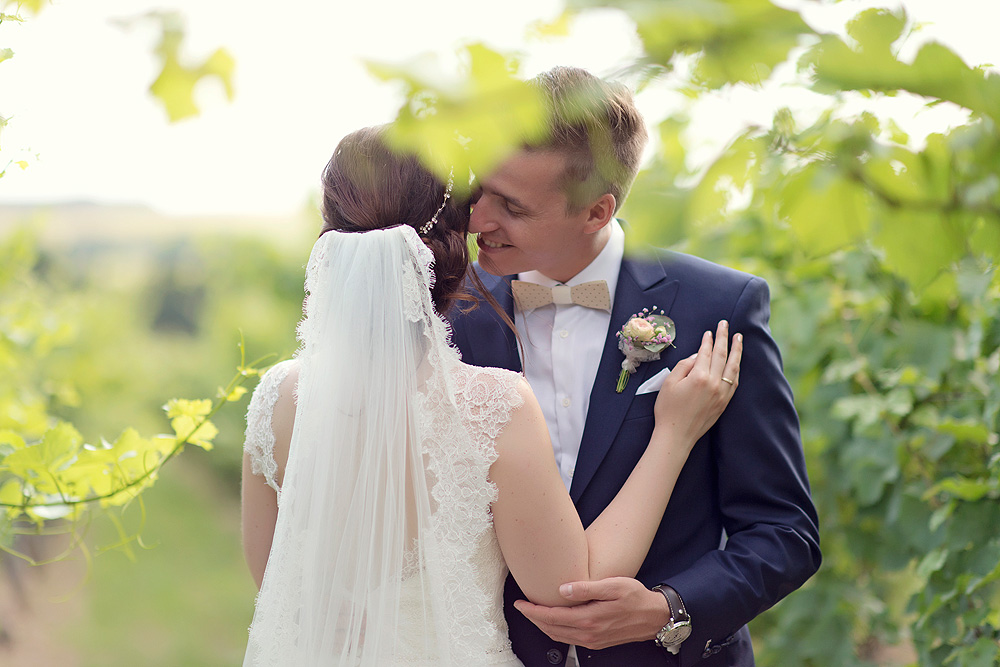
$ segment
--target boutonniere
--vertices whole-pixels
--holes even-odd
[[[657,314],[653,306],[653,313],[647,308],[632,316],[617,334],[619,348],[625,355],[617,385],[617,393],[622,393],[631,374],[635,372],[641,362],[654,361],[660,359],[660,352],[668,346],[673,345],[676,335],[675,323],[661,311]]]

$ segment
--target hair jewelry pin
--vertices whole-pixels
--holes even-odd
[[[422,235],[426,236],[438,221],[438,217],[442,212],[451,196],[454,182],[454,170],[452,166],[449,174],[449,178],[446,187],[442,203],[430,220],[421,226],[418,231]]]

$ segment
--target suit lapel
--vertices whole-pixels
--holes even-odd
[[[475,341],[476,348],[483,351],[477,358],[477,365],[498,367],[522,373],[521,360],[519,356],[516,337],[506,324],[502,321],[488,304],[482,302],[479,307],[497,322],[494,326],[477,328],[477,335],[482,335],[485,339]],[[510,285],[516,274],[494,279],[496,283],[488,287],[493,297],[510,318],[514,322],[514,303]]]
[[[617,334],[630,316],[646,308],[662,310],[668,315],[679,286],[678,280],[668,280],[664,268],[657,262],[646,263],[625,259],[622,263],[612,311],[611,320],[595,382],[591,392],[587,418],[570,491],[573,501],[578,501],[607,454],[611,446],[638,388],[654,367],[658,370],[663,367],[673,348],[666,348],[660,361],[641,364],[620,395],[615,390],[624,357],[618,347]]]

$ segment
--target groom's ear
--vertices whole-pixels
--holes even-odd
[[[616,201],[615,196],[609,193],[605,193],[591,204],[587,209],[587,217],[584,228],[585,233],[595,233],[604,228],[613,217],[616,207]]]

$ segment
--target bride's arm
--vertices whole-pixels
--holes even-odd
[[[262,475],[254,475],[252,471],[252,459],[249,453],[245,453],[243,459],[241,491],[242,535],[245,558],[257,586],[261,586],[271,547],[278,510],[276,493]],[[281,383],[278,397],[271,415],[271,425],[275,440],[273,454],[277,467],[275,479],[280,489],[282,483],[295,417],[295,407],[294,390],[298,380],[298,367],[292,369]]]
[[[245,559],[256,584],[260,588],[265,570],[273,536],[277,512],[277,501],[276,492],[267,484],[262,476],[252,474],[251,461],[248,454],[244,453],[241,490],[242,537]]]
[[[742,346],[741,336],[735,338],[731,354],[727,354],[728,334],[722,323],[713,347],[711,334],[706,331],[699,353],[677,364],[665,381],[655,404],[656,424],[647,449],[614,500],[585,531],[556,468],[543,415],[527,383],[520,387],[525,400],[497,439],[498,458],[491,468],[490,477],[498,485],[499,497],[493,505],[494,524],[506,562],[523,592],[531,601],[548,606],[572,605],[557,590],[561,583],[619,576],[634,577],[647,553],[680,472],[695,442],[712,426],[727,404],[736,385],[721,382],[721,378],[737,379]]]

